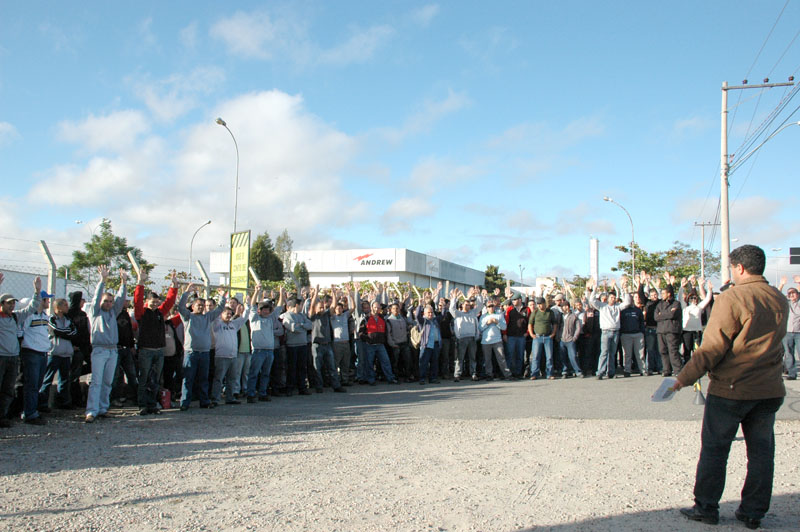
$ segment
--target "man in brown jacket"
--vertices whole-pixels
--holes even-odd
[[[774,464],[774,428],[775,414],[782,404],[785,393],[782,377],[783,348],[781,342],[786,330],[789,304],[780,292],[769,285],[763,276],[765,257],[763,250],[754,245],[744,245],[730,253],[733,287],[718,296],[710,317],[701,345],[677,377],[675,390],[691,385],[708,371],[710,381],[702,429],[702,446],[697,468],[694,492],[695,507],[680,510],[689,519],[710,524],[718,524],[719,500],[723,492],[729,451],[740,424],[745,438],[748,459],[747,472],[740,505],[734,515],[750,529],[758,528],[769,507],[772,489]]]

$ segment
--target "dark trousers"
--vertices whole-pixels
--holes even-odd
[[[131,347],[117,346],[118,353],[117,366],[111,393],[110,398],[113,400],[121,398],[124,395],[131,403],[135,403],[137,399],[137,390],[138,386],[137,369],[134,355],[134,351]]]
[[[69,384],[71,357],[64,357],[49,355],[43,381],[39,393],[39,404],[43,406],[48,406],[50,392],[50,388],[55,377],[58,376],[57,394],[55,401],[56,406],[65,407],[71,406],[71,402]]]
[[[14,397],[16,383],[19,365],[19,356],[0,356],[0,418],[5,418],[8,412],[9,407]]]
[[[172,399],[174,402],[180,396],[182,376],[182,366],[183,356],[180,352],[170,356],[165,356],[163,359],[163,380],[164,388],[170,390]]]
[[[676,376],[682,368],[683,364],[682,360],[680,356],[679,348],[681,341],[681,335],[678,333],[658,333],[658,349],[661,355],[664,374],[671,373]]]
[[[419,360],[420,383],[428,379],[431,381],[437,380],[438,376],[439,356],[441,348],[439,343],[435,342],[433,347],[429,347],[421,348]]]
[[[453,338],[446,338],[442,337],[438,363],[439,363],[439,375],[443,378],[450,378],[453,374],[453,370],[455,342]]]
[[[740,424],[745,438],[747,454],[747,473],[741,495],[740,511],[749,517],[760,521],[769,509],[773,483],[775,442],[773,430],[776,412],[783,403],[783,397],[761,400],[731,400],[708,394],[706,401],[702,432],[702,446],[698,463],[694,491],[696,505],[705,514],[718,514],[719,502],[724,489],[728,456],[732,442]]]
[[[288,388],[295,387],[301,391],[307,388],[306,382],[308,370],[308,366],[309,350],[307,344],[297,346],[287,346],[287,375],[286,384]]]
[[[682,331],[683,355],[683,362],[684,364],[688,363],[695,348],[695,343],[699,346],[702,340],[702,331]]]
[[[46,353],[32,350],[23,347],[20,352],[20,358],[22,365],[23,379],[23,417],[26,419],[33,419],[39,416],[38,408],[39,402],[39,389],[41,388],[47,364],[47,357]]]

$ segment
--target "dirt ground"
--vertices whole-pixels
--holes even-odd
[[[213,410],[168,411],[159,416],[136,417],[133,409],[112,410],[113,417],[88,425],[81,422],[80,412],[61,412],[48,416],[49,423],[41,428],[19,424],[0,433],[2,488],[0,529],[17,531],[270,530],[423,530],[744,530],[733,516],[747,465],[743,440],[733,442],[719,527],[687,522],[676,510],[691,503],[703,407],[692,405],[693,392],[682,392],[671,403],[649,403],[649,396],[658,384],[655,377],[607,381],[507,382],[355,387],[347,394],[326,393],[307,397],[278,398],[269,403],[220,406]],[[789,394],[776,422],[776,466],[772,509],[762,523],[765,530],[800,530],[800,389],[787,385]]]

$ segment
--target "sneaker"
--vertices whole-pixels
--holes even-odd
[[[747,529],[758,529],[760,526],[760,520],[751,518],[747,516],[738,509],[735,512],[736,519],[744,523]]]
[[[787,375],[786,380],[796,380],[797,378],[797,376],[788,376]],[[41,408],[38,410],[42,411]]]
[[[596,376],[597,380],[603,380],[604,376],[599,374]]]
[[[346,393],[346,391],[342,386],[333,389],[333,391],[337,393]],[[395,383],[397,382],[395,381],[394,381]]]
[[[34,425],[45,425],[47,421],[40,416],[38,416],[34,418],[27,418],[23,420],[24,423]]]
[[[400,384],[399,380],[397,379],[393,379],[389,381],[389,384]],[[341,385],[344,386],[344,384]],[[342,390],[345,391],[347,390]],[[335,389],[334,391],[336,391]]]
[[[218,406],[219,403],[216,401],[212,401],[211,404],[210,408],[214,408]]]
[[[189,407],[188,405],[181,405],[179,409],[181,411],[188,411]]]
[[[718,515],[708,514],[703,514],[700,510],[695,506],[691,508],[681,508],[679,512],[690,520],[695,521],[702,522],[706,524],[714,525],[718,524],[719,520]]]
[[[91,414],[86,414],[84,422],[87,423],[92,423],[95,421],[95,417]]]
[[[477,375],[475,374],[474,373],[471,377],[471,380],[475,382],[477,382],[479,379]]]
[[[623,371],[624,378],[629,378],[631,376],[630,372],[626,372],[628,371],[624,372]]]
[[[455,382],[460,382],[460,378],[458,377],[454,377],[453,380]]]

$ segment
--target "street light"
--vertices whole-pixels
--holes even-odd
[[[520,285],[523,286],[524,286],[523,277],[523,273],[525,269],[522,265],[519,265],[520,275]]]
[[[632,235],[631,246],[631,283],[635,277],[635,244],[634,227],[631,215],[626,208],[608,196],[604,196],[603,200],[614,204],[621,208],[625,212],[629,219],[631,226]]]
[[[237,227],[238,195],[239,185],[238,186],[239,176],[239,155],[238,144],[233,134],[223,119],[218,117],[215,121],[218,124],[224,127],[229,133],[234,142],[236,153],[236,169],[235,192],[234,219],[233,227],[233,231],[235,234]]]
[[[194,233],[191,240],[190,245],[190,257],[189,280],[191,281],[192,272],[193,256],[193,242],[195,237],[200,230],[207,225],[211,224],[211,220],[209,220],[202,224]]]

